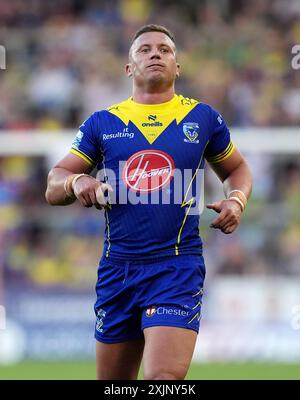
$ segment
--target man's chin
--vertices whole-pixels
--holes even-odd
[[[165,84],[166,80],[164,74],[160,71],[154,71],[149,77],[148,75],[148,80],[149,84],[156,85]]]

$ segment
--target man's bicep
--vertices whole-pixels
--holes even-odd
[[[56,168],[62,168],[67,170],[73,173],[84,173],[88,174],[89,173],[94,169],[94,165],[89,162],[83,158],[71,152],[70,152],[61,160],[53,167]]]
[[[244,163],[244,159],[242,155],[236,147],[235,147],[231,154],[225,159],[219,162],[211,163],[209,163],[210,166],[214,171],[220,179],[223,182],[243,161]]]

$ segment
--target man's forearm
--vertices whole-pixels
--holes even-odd
[[[77,198],[68,196],[65,190],[64,185],[66,177],[74,174],[66,169],[57,167],[52,169],[49,173],[48,178],[47,188],[45,196],[48,203],[52,205],[68,205],[73,203]]]
[[[243,192],[247,199],[250,197],[252,189],[252,176],[249,168],[245,162],[241,162],[238,167],[231,172],[229,176],[223,181],[224,192],[227,198],[229,193],[235,189],[239,190]]]

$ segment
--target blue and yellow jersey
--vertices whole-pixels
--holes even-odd
[[[191,211],[197,202],[195,197],[204,196],[197,188],[197,176],[203,172],[205,160],[211,163],[217,163],[226,159],[233,152],[234,146],[230,139],[230,133],[222,117],[209,105],[176,94],[171,101],[161,104],[146,105],[134,102],[132,98],[93,114],[82,124],[72,146],[71,152],[82,158],[89,164],[100,168],[104,178],[114,189],[113,198],[105,212],[106,224],[104,250],[104,255],[124,259],[141,259],[183,254],[202,254],[202,243],[199,233],[199,213]]]

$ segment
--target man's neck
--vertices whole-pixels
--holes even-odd
[[[159,104],[171,101],[175,94],[174,87],[170,88],[160,93],[161,92],[148,92],[142,91],[137,88],[134,88],[132,97],[135,102],[143,104]]]

